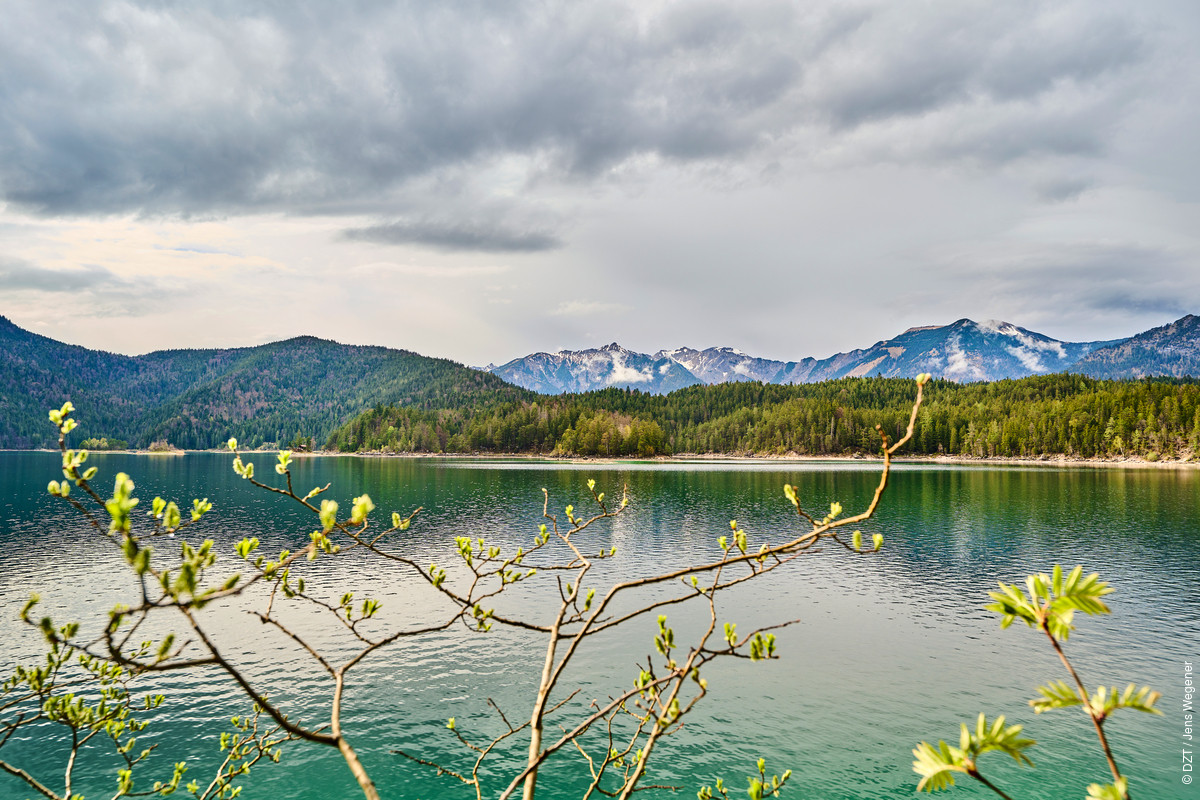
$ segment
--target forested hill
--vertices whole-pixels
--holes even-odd
[[[344,451],[525,452],[612,456],[645,456],[676,453],[839,455],[879,452],[878,423],[893,438],[902,434],[916,392],[913,380],[884,378],[846,378],[814,384],[770,385],[748,382],[689,387],[664,396],[619,389],[509,403],[479,412],[393,408],[372,409],[333,433],[326,446]],[[1078,375],[1059,374],[985,383],[930,382],[909,453],[1015,457],[1041,456],[1187,458],[1200,451],[1200,384],[1190,379],[1149,379],[1141,381],[1102,381]]]
[[[344,451],[544,453],[616,456],[697,453],[835,455],[878,452],[877,422],[894,438],[902,432],[916,390],[912,379],[847,378],[811,384],[775,385],[751,382],[691,386],[662,396],[617,388],[572,395],[541,396],[453,362],[381,347],[351,346],[307,336],[250,348],[161,351],[134,358],[66,344],[23,330],[0,316],[0,448],[53,446],[46,410],[71,399],[81,425],[71,441],[105,437],[144,447],[159,439],[186,449],[217,447],[232,435],[248,446],[285,446],[301,437],[311,437],[315,446]],[[1099,380],[1078,375],[1059,374],[983,383],[931,382],[910,449],[911,453],[1022,457],[1043,455],[1189,457],[1200,451],[1200,384],[1193,379]]]
[[[56,441],[45,413],[69,398],[78,410],[78,441],[90,437],[117,438],[141,447],[159,439],[187,449],[216,447],[232,435],[252,447],[271,442],[282,446],[298,437],[312,437],[320,445],[336,427],[367,409],[389,405],[425,410],[450,407],[471,409],[531,400],[537,396],[491,375],[445,360],[382,347],[344,345],[308,336],[249,348],[159,351],[134,358],[66,344],[26,331],[0,316],[0,448],[50,447]]]

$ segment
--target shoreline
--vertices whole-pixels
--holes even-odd
[[[293,459],[341,457],[500,461],[551,463],[590,463],[605,464],[628,463],[712,463],[773,464],[804,463],[882,463],[882,456],[861,454],[841,455],[752,455],[711,453],[705,454],[682,453],[669,456],[627,457],[572,456],[524,453],[424,453],[420,452],[388,453],[380,451],[366,451],[350,453],[320,451],[314,452],[292,452]],[[992,467],[1012,466],[1058,468],[1070,467],[1113,468],[1200,469],[1200,460],[1162,459],[1151,461],[1139,457],[1087,458],[1060,455],[1029,457],[986,457],[935,455],[900,455],[892,458],[893,465],[946,465]],[[174,450],[170,451],[124,450],[90,451],[88,455],[181,456],[193,453],[229,454],[224,447],[202,450]],[[243,458],[279,453],[278,449],[238,451]],[[34,452],[59,453],[55,448],[22,450],[0,450],[0,452]]]

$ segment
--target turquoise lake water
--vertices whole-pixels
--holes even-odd
[[[770,771],[794,770],[785,798],[910,798],[915,786],[911,750],[919,740],[957,739],[958,724],[985,710],[1025,724],[1037,770],[1022,769],[991,753],[979,767],[1016,798],[1083,798],[1088,783],[1108,779],[1089,721],[1076,709],[1035,716],[1026,704],[1039,684],[1068,677],[1041,635],[1018,624],[1005,631],[983,605],[997,580],[1019,582],[1026,573],[1079,563],[1114,585],[1111,617],[1081,617],[1066,648],[1088,685],[1146,683],[1163,693],[1161,718],[1123,711],[1107,724],[1113,746],[1137,800],[1200,797],[1200,790],[1181,782],[1183,662],[1200,662],[1200,470],[898,466],[878,517],[861,527],[886,536],[882,552],[866,558],[829,546],[723,598],[720,617],[744,629],[794,618],[800,621],[779,633],[779,661],[715,663],[706,673],[711,693],[656,753],[645,782],[681,787],[638,795],[685,798],[720,776],[742,796],[755,759],[765,756]],[[453,564],[454,536],[482,537],[508,550],[530,543],[540,521],[543,486],[550,491],[552,508],[586,507],[588,477],[612,497],[627,484],[632,507],[586,532],[588,551],[617,546],[618,554],[589,578],[594,587],[714,556],[732,518],[748,531],[752,546],[794,538],[801,529],[780,489],[791,482],[814,511],[838,499],[851,514],[868,502],[878,468],[868,463],[579,464],[333,457],[300,460],[293,469],[299,487],[334,484],[329,494],[348,510],[352,496],[368,491],[382,513],[425,509],[395,548],[420,563]],[[383,649],[350,673],[344,723],[385,798],[473,798],[457,781],[394,754],[398,748],[469,771],[471,760],[444,726],[449,716],[469,740],[485,740],[504,729],[486,701],[491,697],[513,721],[528,716],[545,646],[537,634],[500,628],[478,635],[459,626]],[[120,555],[44,488],[58,473],[57,454],[0,452],[0,660],[3,674],[40,658],[40,637],[15,621],[16,611],[33,590],[57,619],[93,619],[132,594]],[[242,535],[258,535],[267,551],[304,546],[314,523],[284,501],[245,485],[219,453],[179,457],[92,456],[105,488],[118,470],[132,474],[145,507],[156,493],[177,500],[208,496],[216,507],[197,532],[215,540],[224,563]],[[166,777],[173,762],[186,759],[197,779],[216,763],[220,720],[248,709],[247,701],[215,670],[148,677],[140,689],[165,691],[170,697],[143,738],[158,747],[139,785]],[[304,655],[235,606],[205,611],[225,652],[295,717],[318,724],[326,713],[331,686]],[[446,607],[401,572],[353,556],[318,561],[309,588],[335,598],[348,586],[381,599],[380,628],[439,619]],[[597,639],[582,651],[567,682],[581,692],[555,719],[568,727],[594,698],[602,700],[630,685],[653,647],[654,615]],[[361,797],[335,750],[292,742],[278,765],[262,763],[247,779],[242,797],[315,800]],[[27,729],[0,748],[0,758],[30,771],[61,791],[62,743],[58,730]],[[545,771],[540,797],[578,797],[588,768],[576,752],[564,750]],[[504,611],[544,621],[553,613],[553,578],[541,574],[502,604]],[[116,784],[114,761],[88,751],[77,768],[77,792],[109,798]],[[505,786],[528,742],[515,737],[484,772],[489,797]],[[681,645],[707,614],[686,604],[667,611]],[[313,628],[314,641],[332,653],[350,653],[346,639],[327,628]],[[0,775],[0,799],[33,796],[19,781]],[[995,796],[962,781],[946,797]],[[273,479],[271,454],[250,457]]]

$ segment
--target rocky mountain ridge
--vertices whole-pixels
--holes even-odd
[[[1104,378],[1135,378],[1153,375],[1200,375],[1200,318],[1189,315],[1174,323],[1125,339],[1069,343],[999,320],[974,321],[964,318],[947,325],[914,327],[871,346],[819,359],[811,357],[792,362],[758,358],[731,347],[713,347],[702,350],[683,347],[647,354],[635,352],[614,343],[595,349],[538,353],[483,368],[514,384],[548,395],[613,387],[638,389],[660,395],[688,385],[751,381],[773,384],[795,384],[862,376],[904,377],[924,372],[959,382],[990,381],[1069,371]]]
[[[1200,375],[1200,317],[1188,315],[1172,323],[1152,329],[1088,354],[1079,360],[1072,370],[1098,378],[1137,378],[1161,375],[1180,377]]]

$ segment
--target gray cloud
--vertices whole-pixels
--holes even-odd
[[[414,221],[399,221],[360,228],[347,229],[342,234],[345,239],[383,244],[418,244],[449,251],[505,252],[539,252],[562,247],[562,241],[555,235],[539,230],[513,230],[484,223],[418,220]]]
[[[85,265],[79,270],[59,270],[43,268],[18,259],[0,259],[0,282],[6,290],[18,291],[25,290],[60,293],[93,293],[106,290],[124,290],[132,285],[107,269],[96,265]]]
[[[909,301],[925,307],[945,306],[947,298],[958,300],[959,316],[983,316],[988,313],[1052,335],[1071,329],[1077,338],[1111,338],[1163,324],[1200,308],[1200,288],[1190,276],[1194,273],[1193,256],[1166,248],[1119,242],[1064,242],[985,245],[970,254],[965,253],[929,268],[929,280],[906,294]]]
[[[60,274],[9,261],[0,272],[0,289],[55,314],[64,279],[95,315],[170,307],[169,323],[104,327],[123,347],[183,345],[220,334],[233,344],[297,332],[294,314],[259,322],[263,295],[282,308],[307,308],[318,288],[332,313],[306,318],[312,332],[349,341],[379,342],[479,363],[555,346],[588,346],[616,339],[635,347],[728,344],[781,359],[847,350],[920,323],[999,317],[1064,338],[1099,338],[1142,329],[1200,307],[1195,224],[1199,17],[1189,0],[929,0],[917,4],[870,0],[726,0],[497,3],[480,0],[330,4],[313,0],[105,0],[80,6],[10,0],[0,30],[0,250],[52,265],[100,263]],[[394,326],[395,297],[405,296],[415,324]],[[365,298],[356,277],[380,288]]]
[[[1127,20],[1111,14],[1086,15],[1033,2],[1016,2],[999,5],[970,4],[939,4],[938,13],[912,14],[912,9],[894,6],[877,14],[856,30],[845,48],[818,65],[811,78],[822,107],[837,126],[851,127],[888,118],[916,116],[960,104],[1030,102],[1067,84],[1089,86],[1141,61],[1145,53],[1144,34]]]
[[[93,318],[138,317],[153,313],[174,302],[175,298],[186,297],[193,302],[210,300],[214,293],[210,287],[197,285],[187,279],[139,276],[135,279],[123,277],[100,265],[85,264],[75,269],[56,269],[44,267],[20,259],[0,258],[0,286],[6,292],[28,292],[30,298],[42,294],[50,297],[68,295],[72,314]],[[59,299],[46,301],[59,312]]]
[[[1065,202],[1077,199],[1085,192],[1094,187],[1094,182],[1089,178],[1060,177],[1044,181],[1036,187],[1036,192],[1039,198],[1048,202]]]
[[[0,193],[10,203],[45,214],[124,213],[207,215],[271,209],[300,213],[384,212],[413,202],[454,207],[460,193],[488,193],[487,184],[444,182],[440,177],[517,158],[525,179],[588,180],[618,165],[647,156],[682,163],[749,160],[802,129],[827,138],[839,130],[947,114],[932,144],[955,157],[1015,158],[1030,152],[1095,152],[1119,108],[1088,115],[1089,101],[1056,113],[1052,102],[1023,127],[1031,105],[1067,88],[1082,92],[1141,62],[1145,49],[1139,27],[1091,5],[1056,9],[1036,3],[988,4],[934,3],[922,10],[887,5],[802,7],[776,2],[699,2],[657,8],[616,2],[525,4],[364,4],[333,10],[319,2],[178,5],[120,0],[67,14],[30,0],[12,3],[0,41]],[[974,135],[954,136],[962,116]]]

